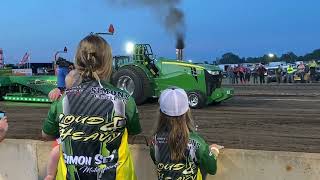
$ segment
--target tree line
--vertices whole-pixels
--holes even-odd
[[[266,54],[260,57],[246,57],[248,58],[243,57],[241,58],[237,55],[231,52],[230,52],[223,54],[221,58],[217,59],[218,60],[213,63],[216,64],[232,64],[251,63],[267,63],[280,61],[284,61],[288,63],[292,63],[296,61],[303,61],[320,60],[320,49],[317,49],[313,51],[313,52],[305,54],[304,56],[297,56],[294,52],[290,52],[283,54],[279,57],[277,55],[273,55],[271,56]]]

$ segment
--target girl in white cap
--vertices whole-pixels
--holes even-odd
[[[204,179],[204,174],[208,173],[215,175],[217,168],[217,157],[222,146],[214,144],[210,146],[193,130],[193,122],[191,118],[191,114],[189,108],[188,98],[186,93],[183,89],[175,88],[171,88],[163,91],[159,99],[160,107],[160,115],[157,127],[151,142],[150,153],[152,159],[157,167],[158,177],[159,180],[170,179],[195,179],[200,180]]]

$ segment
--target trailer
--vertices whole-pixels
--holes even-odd
[[[56,82],[57,80],[55,76],[33,76],[15,75],[13,74],[14,70],[9,68],[7,69],[0,69],[0,98],[4,100],[11,101],[35,102],[51,102],[48,98],[48,93],[56,87]]]

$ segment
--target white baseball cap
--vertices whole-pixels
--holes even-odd
[[[189,104],[188,97],[186,93],[183,89],[177,88],[171,88],[164,90],[161,94],[159,100],[160,108],[161,112],[169,116],[180,116],[186,113],[189,109]]]

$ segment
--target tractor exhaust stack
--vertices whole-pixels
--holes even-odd
[[[177,40],[176,49],[177,60],[179,61],[183,61],[183,54],[184,44],[184,40],[182,36],[178,36]]]
[[[183,61],[183,49],[176,49],[177,60],[179,61]]]

